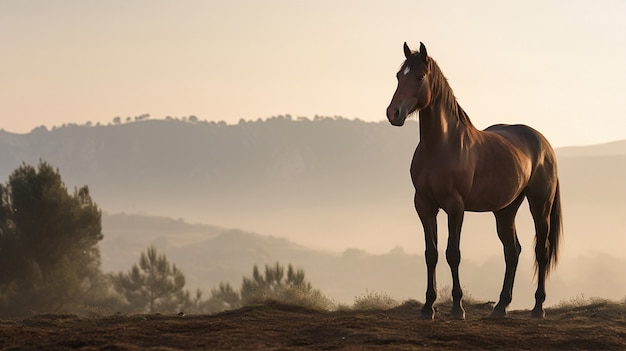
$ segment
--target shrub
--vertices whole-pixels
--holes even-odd
[[[355,301],[352,309],[359,310],[386,310],[397,307],[399,303],[384,292],[376,292],[366,291],[366,293],[360,296],[355,297]]]

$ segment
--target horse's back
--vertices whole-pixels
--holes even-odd
[[[484,130],[486,132],[497,134],[510,142],[526,154],[536,161],[538,161],[546,156],[552,159],[556,157],[553,149],[548,141],[540,132],[529,126],[521,124],[507,125],[509,124],[497,124],[489,127]]]
[[[524,153],[532,162],[532,178],[541,178],[542,183],[549,179],[555,183],[557,178],[556,157],[554,150],[546,138],[538,131],[531,127],[521,124],[510,125],[502,124],[498,124],[489,127],[483,131],[496,134],[506,139],[518,149]],[[531,178],[530,184],[535,183]]]
[[[502,136],[517,145],[518,143],[523,142],[534,144],[547,143],[547,139],[538,131],[533,128],[523,124],[515,124],[511,125],[507,124],[498,124],[488,127],[483,131],[495,133]]]

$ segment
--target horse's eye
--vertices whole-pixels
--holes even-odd
[[[421,81],[425,78],[425,74],[423,74],[419,76],[418,80]]]

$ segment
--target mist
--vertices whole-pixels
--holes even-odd
[[[48,130],[44,128],[22,135],[0,131],[0,175],[4,179],[22,162],[35,163],[41,158],[58,167],[69,188],[87,183],[94,199],[106,214],[103,222],[102,267],[107,273],[128,269],[146,247],[154,243],[188,276],[188,288],[208,290],[226,280],[237,286],[253,266],[279,261],[303,268],[312,284],[336,301],[349,302],[367,290],[385,292],[397,299],[423,299],[426,288],[423,233],[412,203],[413,193],[408,170],[417,139],[417,124],[413,122],[400,129],[388,125],[334,117],[300,118],[280,116],[263,120],[229,125],[185,119],[149,120],[98,126],[69,125]],[[547,306],[579,296],[619,299],[626,297],[626,264],[623,252],[626,242],[620,219],[626,209],[626,141],[595,146],[557,149],[564,216],[564,240],[558,267],[552,272],[547,287]],[[504,273],[504,259],[492,213],[466,213],[461,239],[461,282],[467,294],[484,301],[497,301]],[[523,204],[516,219],[522,250],[511,308],[531,308],[534,300],[534,230],[527,204]],[[450,272],[444,259],[438,264],[438,286],[450,285]],[[440,257],[445,257],[446,217],[439,215]],[[171,226],[150,226],[157,217],[171,218]]]

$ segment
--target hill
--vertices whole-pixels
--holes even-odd
[[[415,121],[402,128],[392,128],[387,122],[369,123],[337,117],[308,119],[280,116],[266,120],[229,125],[188,120],[147,120],[104,126],[67,125],[49,130],[41,127],[21,136],[0,130],[0,177],[4,179],[23,162],[34,164],[41,158],[58,167],[68,187],[89,185],[92,196],[106,213],[148,214],[180,220],[157,219],[151,224],[122,215],[104,220],[103,265],[108,270],[128,269],[151,242],[162,248],[189,275],[191,287],[212,287],[220,280],[228,280],[236,286],[255,262],[261,265],[279,260],[303,267],[314,284],[334,299],[349,300],[366,289],[386,291],[398,298],[423,296],[422,228],[412,206],[413,191],[407,170],[419,135]],[[619,299],[626,293],[623,248],[626,244],[621,217],[626,209],[626,155],[623,141],[610,144],[557,150],[565,215],[565,244],[558,271],[552,276],[548,304],[579,294]],[[462,238],[462,283],[477,297],[495,300],[500,288],[504,264],[492,214],[467,213]],[[519,307],[529,305],[532,298],[533,224],[524,205],[518,216],[518,229],[523,248],[514,301]],[[450,277],[444,261],[440,263],[439,283],[443,286]],[[440,217],[441,242],[445,242],[445,217]]]
[[[374,255],[355,249],[349,249],[342,253],[315,250],[293,243],[286,239],[247,232],[241,230],[220,228],[207,225],[189,224],[182,221],[159,217],[121,214],[103,216],[104,238],[101,244],[103,270],[107,272],[125,271],[138,261],[139,255],[152,243],[183,271],[187,279],[187,288],[193,292],[197,287],[207,294],[221,282],[229,282],[238,289],[244,275],[250,276],[253,265],[273,264],[276,260],[284,264],[292,263],[298,268],[304,269],[308,280],[330,297],[340,302],[348,303],[367,290],[380,290],[393,291],[396,298],[403,299],[414,295],[417,284],[416,279],[402,279],[402,275],[411,275],[417,265],[423,261],[423,257],[408,254],[398,248],[386,254]]]
[[[69,125],[48,130],[40,128],[22,136],[0,131],[0,176],[4,179],[23,162],[35,163],[43,159],[58,167],[67,185],[71,187],[88,184],[92,194],[102,208],[111,213],[144,213],[184,219],[193,222],[208,223],[230,228],[245,228],[259,232],[294,238],[297,242],[320,248],[333,249],[337,246],[320,243],[333,238],[340,240],[339,247],[352,247],[353,239],[342,240],[337,231],[358,231],[341,211],[364,211],[363,219],[387,199],[403,198],[410,201],[411,189],[408,180],[408,161],[416,144],[416,128],[396,129],[382,123],[369,123],[338,118],[292,119],[286,115],[262,121],[248,122],[232,125],[174,120],[148,120],[108,126],[85,126]],[[362,226],[370,227],[377,226],[373,221]],[[312,217],[306,214],[315,213],[323,217]],[[365,235],[360,242],[369,242]]]
[[[568,147],[560,148],[558,153],[561,158],[565,157],[600,156],[622,156],[626,155],[626,140],[612,142],[595,145],[585,146]]]
[[[364,349],[373,350],[401,349],[406,350],[531,350],[618,350],[626,348],[626,327],[624,323],[625,314],[623,305],[603,302],[557,310],[548,310],[548,320],[533,320],[528,318],[528,311],[514,311],[509,319],[485,319],[485,306],[473,306],[467,311],[473,316],[473,320],[461,321],[449,320],[444,316],[434,321],[416,320],[419,303],[409,302],[397,308],[385,311],[348,311],[330,312],[310,310],[299,307],[275,303],[247,307],[214,315],[117,315],[86,317],[74,315],[36,315],[22,320],[0,321],[0,343],[7,349],[41,349],[128,350],[151,349],[186,350],[209,349],[213,350],[254,349],[273,350],[277,349],[340,350]]]
[[[181,220],[141,215],[116,214],[103,216],[104,238],[100,245],[102,253],[102,267],[105,272],[127,271],[139,258],[140,253],[153,244],[183,271],[187,279],[186,288],[190,290],[201,289],[206,295],[221,282],[228,282],[238,289],[244,275],[249,276],[253,265],[263,266],[278,261],[284,264],[291,263],[305,271],[308,280],[328,297],[339,303],[349,304],[367,291],[386,293],[398,300],[421,299],[426,288],[424,276],[425,271],[423,255],[408,253],[399,246],[384,254],[374,254],[353,248],[338,252],[311,249],[282,238],[200,224],[190,224]],[[578,296],[600,296],[619,299],[625,297],[626,282],[620,273],[626,263],[625,258],[594,254],[567,256],[549,283],[549,305]],[[487,300],[497,300],[504,270],[504,260],[496,254],[485,259],[465,256],[462,265],[463,285],[467,296]],[[532,259],[528,258],[526,264],[521,264],[518,270],[513,308],[532,307],[534,291]],[[447,265],[443,262],[438,267],[438,282],[441,289],[451,284]]]
[[[264,121],[242,122],[236,125],[200,122],[196,120],[148,120],[104,126],[86,126],[68,125],[48,130],[40,127],[23,136],[0,131],[0,179],[4,179],[23,162],[34,164],[43,159],[58,167],[69,188],[87,184],[99,205],[109,213],[142,213],[178,218],[230,228],[241,228],[288,238],[310,247],[333,250],[356,247],[381,254],[398,245],[411,250],[416,246],[415,235],[420,226],[412,207],[413,190],[409,179],[408,168],[418,137],[417,123],[413,122],[402,128],[390,127],[387,122],[371,123],[340,118],[293,119],[289,116],[279,116]],[[558,149],[567,228],[589,227],[589,217],[599,218],[593,227],[605,232],[614,227],[613,214],[624,210],[626,191],[626,158],[625,141],[598,146]],[[487,215],[487,226],[478,226],[474,231],[492,230],[491,216]],[[586,223],[570,223],[586,216]],[[586,210],[587,206],[595,210],[592,217]],[[601,209],[610,211],[606,214],[598,213]],[[566,213],[575,208],[576,213]]]

